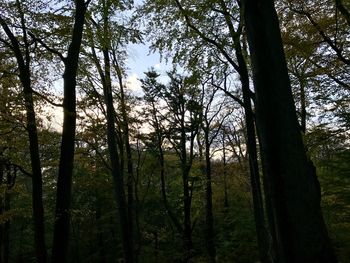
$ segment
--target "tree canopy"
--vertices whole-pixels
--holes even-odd
[[[129,1],[104,0],[50,1],[7,0],[0,3],[0,262],[208,262],[319,263],[348,262],[350,255],[350,197],[349,193],[350,159],[350,3],[345,0],[322,0],[310,1],[288,0],[205,0],[185,1],[181,0]],[[129,66],[131,44],[146,47],[148,52],[160,54],[162,65],[166,65],[166,70],[151,67],[138,77],[137,92],[128,82],[128,77],[133,73]],[[146,62],[138,59],[137,63],[142,66]]]

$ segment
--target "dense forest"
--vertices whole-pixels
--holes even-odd
[[[23,262],[53,263],[78,262],[154,262],[319,263],[350,262],[350,2],[346,0],[157,0],[80,0],[70,1],[48,0],[3,0],[0,6],[0,263]],[[139,79],[136,93],[127,80],[132,72],[128,66],[131,45],[143,45],[152,53],[160,54],[166,73],[151,66]]]

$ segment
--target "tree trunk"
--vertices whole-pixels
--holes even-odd
[[[182,113],[181,120],[181,150],[180,148],[181,154],[181,168],[182,172],[183,194],[183,216],[184,214],[183,221],[183,235],[182,233],[184,252],[184,256],[183,258],[184,262],[188,262],[193,255],[192,254],[193,247],[192,236],[191,213],[191,200],[189,184],[189,176],[190,168],[188,164],[187,155],[186,141],[185,122],[185,118],[184,113]]]
[[[225,131],[223,131],[223,137],[222,141],[223,145],[223,167],[224,185],[224,208],[228,208],[229,206],[228,196],[227,175],[227,169],[226,154],[226,150],[225,135]]]
[[[87,6],[83,0],[76,0],[75,20],[71,42],[69,46],[67,58],[64,60],[65,66],[65,70],[63,75],[64,87],[64,96],[63,103],[64,115],[60,157],[57,181],[56,207],[55,216],[54,231],[52,253],[52,263],[64,263],[68,261],[69,228],[70,222],[70,211],[72,180],[74,157],[75,136],[76,126],[76,79],[80,49],[84,24],[85,14]]]
[[[39,153],[39,147],[35,111],[34,109],[33,94],[31,86],[30,65],[30,60],[29,47],[24,19],[24,15],[18,2],[17,2],[21,20],[21,24],[23,32],[23,39],[25,47],[25,53],[23,57],[18,41],[8,27],[4,20],[0,19],[0,22],[4,30],[11,41],[13,51],[15,54],[19,69],[19,77],[22,85],[25,104],[27,124],[27,128],[29,139],[29,145],[32,175],[32,204],[34,224],[34,235],[36,258],[38,263],[45,263],[47,260],[47,254],[45,240],[44,211],[42,197],[42,180],[41,163]]]
[[[115,112],[113,102],[112,92],[110,84],[109,86],[104,88],[104,93],[105,101],[107,109],[107,135],[109,154],[111,164],[112,168],[112,174],[113,178],[116,197],[120,219],[122,236],[123,247],[125,262],[129,263],[133,263],[133,252],[131,238],[132,238],[129,234],[128,208],[125,195],[124,186],[124,180],[121,171],[119,160],[119,156],[117,146],[114,120],[115,122]]]
[[[118,150],[118,144],[115,124],[116,116],[113,99],[111,76],[111,64],[109,54],[109,44],[108,40],[105,41],[105,45],[102,51],[104,60],[104,71],[102,68],[95,51],[94,46],[93,39],[91,39],[92,43],[92,50],[94,62],[98,70],[103,88],[104,98],[106,107],[107,131],[107,140],[109,156],[111,167],[115,193],[115,196],[118,208],[122,238],[123,251],[125,262],[130,263],[134,262],[132,236],[130,235],[129,216],[129,211],[124,189],[123,162],[123,142],[119,142],[119,153]],[[107,32],[108,26],[108,17],[104,15],[104,23],[103,28],[105,32]]]
[[[271,262],[272,258],[269,254],[270,247],[266,225],[260,179],[259,169],[257,155],[256,139],[254,117],[251,101],[251,95],[250,84],[246,61],[243,55],[240,37],[242,35],[236,32],[229,13],[226,6],[225,2],[221,0],[220,3],[223,9],[225,18],[234,46],[235,54],[237,59],[238,69],[242,86],[243,100],[243,104],[245,116],[247,149],[249,161],[249,165],[250,177],[254,211],[255,225],[256,228],[260,260],[264,263]]]
[[[253,201],[255,225],[258,243],[260,259],[262,263],[272,262],[273,261],[270,249],[270,243],[266,226],[263,199],[261,190],[261,186],[257,152],[254,118],[252,108],[250,95],[248,71],[247,72],[246,64],[241,53],[238,55],[236,50],[237,56],[241,70],[241,77],[243,97],[245,117],[247,140],[247,148],[249,164],[250,177],[251,189]]]
[[[304,135],[306,132],[306,119],[307,115],[306,108],[306,99],[305,88],[305,84],[304,77],[302,76],[297,79],[299,79],[300,91],[300,122],[301,130],[303,133]]]
[[[277,262],[337,262],[336,258],[330,243],[320,206],[320,190],[316,175],[307,160],[301,136],[290,85],[277,16],[272,0],[243,0],[243,7],[251,56],[256,97],[256,113],[257,125],[262,146],[262,160],[267,179],[270,185],[271,207],[276,229],[277,251]]]
[[[9,193],[11,189],[14,185],[14,181],[16,177],[16,170],[15,168],[12,172],[11,167],[12,166],[7,165],[6,164],[5,169],[2,170],[0,175],[1,183],[6,185],[3,195],[3,199],[1,205],[1,209],[4,213],[5,212],[9,211],[11,207],[10,206],[10,193]],[[10,258],[10,220],[6,220],[6,222],[5,223],[1,225],[1,252],[0,262],[4,263],[8,263]],[[4,178],[5,175],[4,171],[6,171],[6,178]]]
[[[42,179],[41,164],[39,154],[38,139],[36,121],[33,102],[32,94],[30,86],[30,81],[28,78],[28,86],[24,84],[24,94],[26,107],[27,117],[27,127],[29,138],[30,155],[31,159],[32,175],[32,199],[33,213],[34,225],[35,247],[37,262],[41,263],[45,263],[47,260],[47,254],[45,240],[44,214],[44,210],[42,196],[43,192],[42,187]]]
[[[10,220],[7,220],[3,225],[2,237],[3,239],[3,263],[7,263],[9,262],[10,254]],[[9,211],[10,209],[10,197],[9,193],[6,192],[5,194],[4,201],[4,211]]]
[[[177,230],[180,234],[183,232],[182,227],[179,221],[173,212],[167,200],[166,186],[165,179],[165,165],[164,154],[162,146],[162,136],[161,131],[159,125],[159,121],[157,117],[157,111],[156,106],[154,102],[152,102],[152,110],[153,118],[155,126],[155,130],[157,138],[158,162],[159,160],[160,170],[161,192],[163,204],[166,211],[172,222],[175,226]]]
[[[183,182],[183,202],[184,206],[183,210],[184,214],[183,229],[183,235],[184,257],[184,262],[188,262],[191,258],[193,253],[192,252],[193,248],[192,235],[191,214],[191,199],[189,187],[188,182],[189,184],[188,176],[189,178],[189,172],[187,172],[187,166],[184,171],[182,176]]]
[[[129,234],[131,237],[131,248],[134,252],[134,231],[133,227],[134,223],[134,186],[133,188],[134,182],[133,162],[132,157],[132,150],[130,144],[130,138],[129,129],[128,116],[126,108],[126,103],[123,83],[122,79],[123,79],[121,68],[119,66],[116,56],[114,56],[114,64],[115,68],[118,78],[120,89],[120,106],[122,118],[123,141],[125,145],[126,152],[127,158],[127,169],[128,179],[127,177],[128,214]],[[137,257],[134,258],[137,259]]]
[[[209,129],[209,125],[204,129],[205,143],[205,164],[206,186],[206,242],[207,250],[209,254],[210,258],[210,262],[216,262],[216,252],[214,238],[214,223],[212,205],[212,182],[211,165],[210,148]]]

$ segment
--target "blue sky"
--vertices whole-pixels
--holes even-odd
[[[140,91],[140,84],[138,79],[144,78],[144,73],[152,67],[153,67],[159,72],[161,76],[159,79],[161,82],[167,82],[166,71],[170,69],[170,65],[165,63],[164,61],[160,62],[160,55],[158,52],[150,53],[148,43],[144,44],[129,44],[127,48],[128,52],[127,66],[128,68],[128,77],[127,79],[129,83],[129,88],[138,94]]]

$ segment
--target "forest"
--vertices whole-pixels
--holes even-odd
[[[24,262],[81,263],[97,262],[136,263],[199,262],[218,263],[345,263],[350,262],[350,0],[85,0],[3,0],[0,6],[0,263]],[[144,47],[151,54],[159,54],[162,67],[149,67],[132,86],[128,80],[133,71],[129,67],[131,45]],[[140,58],[136,63],[141,65],[148,64]]]

